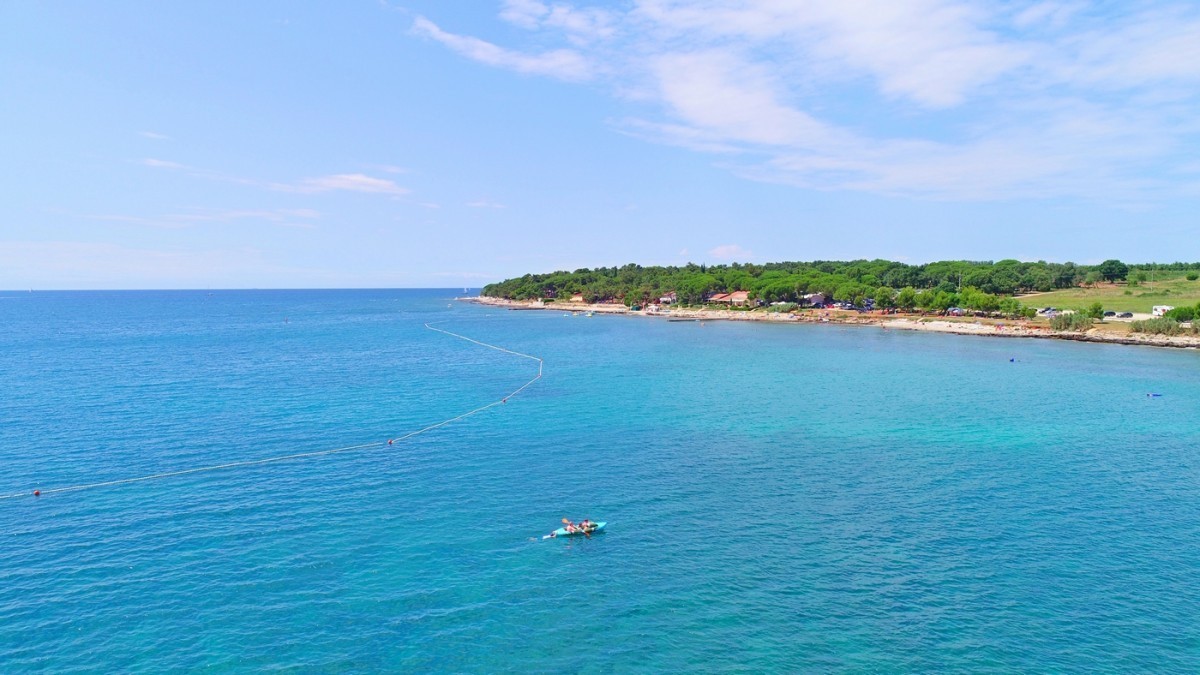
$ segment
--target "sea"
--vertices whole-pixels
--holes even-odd
[[[1199,672],[1200,648],[1200,355],[1197,351],[890,331],[874,327],[658,320],[549,311],[512,311],[456,301],[461,289],[54,292],[0,292],[0,582],[0,672],[747,672]],[[565,519],[606,521],[605,531],[588,538],[542,539]],[[507,401],[404,440],[396,439],[509,397]],[[537,374],[538,362],[487,345],[544,359],[544,376],[510,397]],[[223,468],[129,482],[124,480],[233,464]]]

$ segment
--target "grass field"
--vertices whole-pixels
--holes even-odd
[[[1043,307],[1051,306],[1066,309],[1083,309],[1099,301],[1105,310],[1150,313],[1154,305],[1195,306],[1200,302],[1200,280],[1189,281],[1181,274],[1175,278],[1142,283],[1133,287],[1122,284],[1099,284],[1092,288],[1082,287],[1018,296],[1022,303],[1028,306]]]

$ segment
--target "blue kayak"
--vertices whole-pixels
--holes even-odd
[[[584,536],[584,532],[578,529],[572,532],[568,532],[566,528],[565,527],[555,530],[551,534],[543,536],[543,539],[550,538],[576,536]],[[591,534],[595,534],[603,530],[607,522],[594,522],[592,528],[587,531]]]

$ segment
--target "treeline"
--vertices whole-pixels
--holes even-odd
[[[1017,260],[985,261],[944,261],[918,265],[882,260],[856,260],[717,265],[651,266],[630,265],[527,275],[484,286],[482,295],[512,299],[565,298],[579,292],[587,302],[619,301],[629,305],[651,302],[671,291],[682,304],[702,304],[711,294],[747,290],[752,299],[767,302],[801,302],[804,294],[821,293],[829,300],[863,305],[868,298],[883,306],[913,306],[934,309],[962,306],[971,310],[970,301],[990,305],[1016,293],[1048,291],[1092,282],[1125,280],[1130,266],[1114,259],[1092,267],[1073,263],[1023,262]]]

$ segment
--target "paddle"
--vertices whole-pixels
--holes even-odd
[[[590,539],[590,533],[585,529],[581,527],[575,526],[575,524],[565,517],[561,520],[564,524],[569,525],[584,533],[586,538]]]

